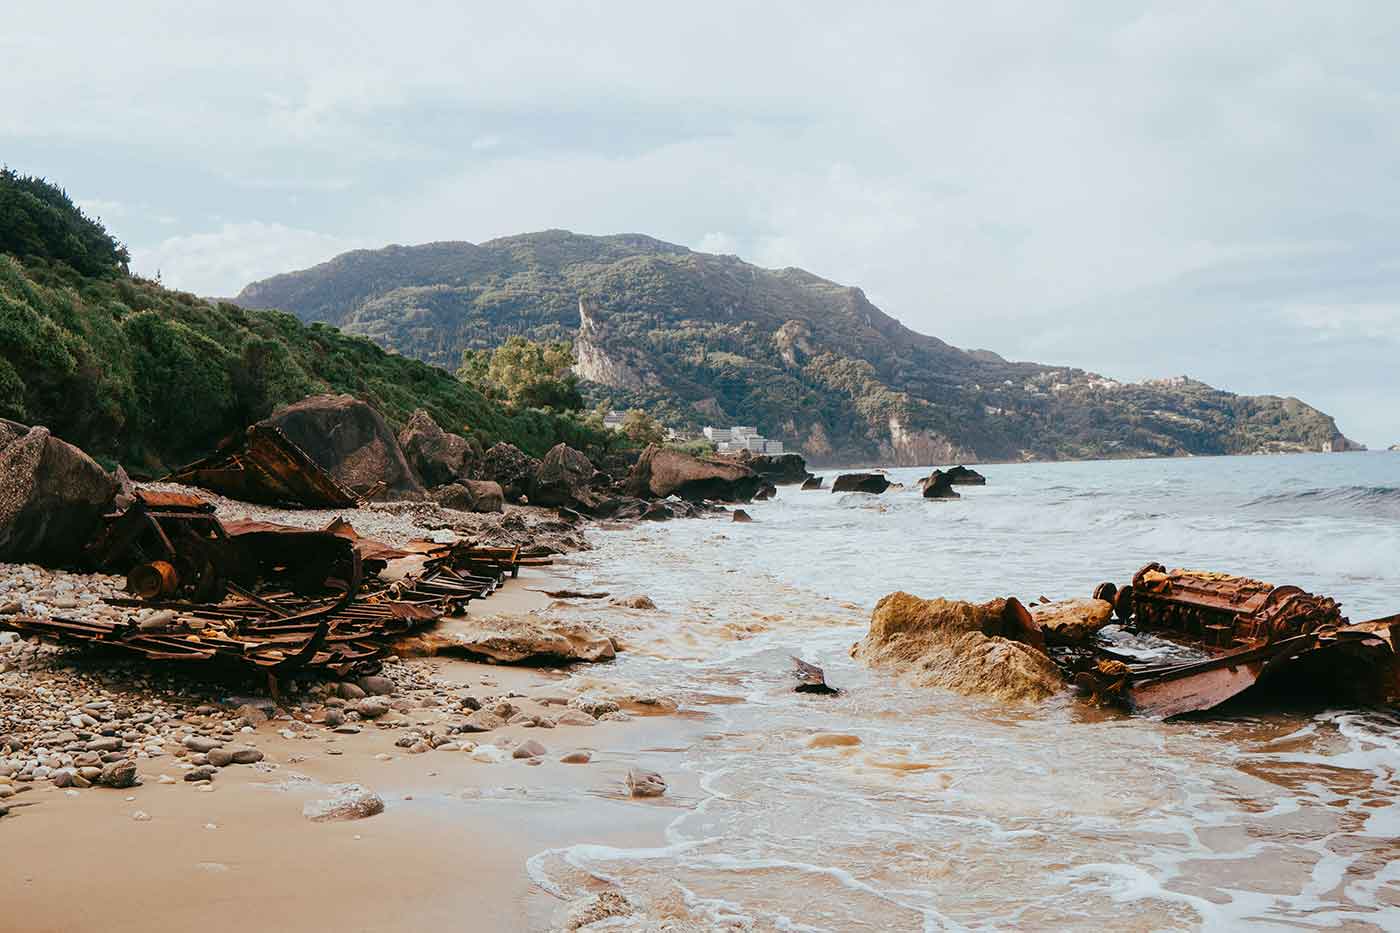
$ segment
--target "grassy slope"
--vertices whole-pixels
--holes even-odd
[[[249,311],[227,302],[212,302],[127,274],[125,249],[75,207],[61,188],[5,170],[0,173],[0,416],[42,425],[110,463],[118,460],[138,472],[153,473],[205,453],[220,440],[270,413],[275,407],[317,392],[348,392],[373,404],[393,423],[403,423],[415,408],[426,408],[445,429],[475,436],[486,444],[505,439],[536,455],[562,439],[585,450],[596,446],[605,436],[574,418],[535,410],[508,412],[440,368],[388,352],[366,338],[347,335],[326,324],[305,325],[291,315],[273,311]]]

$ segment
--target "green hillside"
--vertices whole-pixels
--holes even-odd
[[[644,407],[677,429],[743,422],[784,440],[817,463],[871,461],[926,465],[954,460],[1039,459],[1239,453],[1266,450],[1314,450],[1347,444],[1330,417],[1295,399],[1238,396],[1186,379],[1128,385],[1078,369],[1006,361],[991,351],[964,351],[910,330],[869,303],[862,291],[795,269],[769,270],[636,235],[595,237],[550,230],[477,244],[453,242],[350,252],[319,266],[250,284],[235,300],[244,307],[279,307],[306,321],[326,321],[406,355],[452,368],[466,349],[495,346],[514,334],[541,340],[573,340],[589,401]]]
[[[509,412],[441,369],[415,359],[389,353],[365,337],[346,334],[326,324],[305,325],[288,313],[246,310],[232,303],[210,301],[127,274],[127,251],[53,184],[6,170],[0,173],[0,416],[43,426],[110,463],[120,461],[137,472],[154,473],[207,452],[222,438],[269,414],[274,407],[317,392],[349,392],[374,404],[396,425],[422,406],[446,429],[475,435],[486,444],[505,439],[537,455],[561,439],[587,449],[602,440],[600,432],[577,419],[537,410]]]

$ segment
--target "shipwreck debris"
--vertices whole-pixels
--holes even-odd
[[[308,508],[353,508],[357,503],[356,496],[321,467],[279,427],[261,421],[249,427],[243,436],[223,446],[211,456],[176,470],[167,480],[206,489],[239,500],[271,505]]]
[[[838,688],[829,686],[826,682],[824,671],[821,667],[805,661],[795,656],[790,656],[794,666],[791,672],[799,684],[794,688],[794,692],[827,695],[839,695],[842,691]]]
[[[1209,571],[1171,570],[1152,562],[1138,571],[1130,585],[1100,584],[1094,596],[1111,601],[1117,617],[1136,629],[1197,650],[1199,658],[1169,663],[1142,662],[1104,648],[1069,665],[1069,673],[1083,692],[1120,704],[1134,712],[1164,718],[1212,709],[1256,686],[1285,684],[1295,693],[1316,692],[1340,694],[1360,703],[1383,702],[1400,697],[1399,615],[1351,625],[1335,600],[1307,592],[1296,586],[1275,586],[1254,579]]]
[[[350,524],[338,519],[320,531],[252,521],[221,523],[211,504],[194,495],[139,490],[125,510],[110,515],[87,550],[92,564],[127,575],[127,596],[108,598],[107,603],[132,611],[123,619],[96,621],[18,615],[0,617],[0,627],[59,643],[96,645],[137,653],[152,661],[210,662],[262,672],[275,688],[276,679],[305,668],[326,669],[342,677],[377,673],[388,640],[463,611],[470,600],[488,597],[522,566],[548,563],[547,559],[520,558],[519,548],[477,547],[468,541],[445,545],[423,540],[398,548],[359,535]],[[388,580],[379,576],[390,561],[411,558],[417,569]]]

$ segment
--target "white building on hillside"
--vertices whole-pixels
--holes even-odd
[[[753,454],[780,455],[785,451],[783,441],[768,439],[758,433],[756,427],[739,425],[728,428],[717,428],[709,425],[703,429],[704,436],[716,445],[717,453],[736,453],[740,451],[747,451]]]

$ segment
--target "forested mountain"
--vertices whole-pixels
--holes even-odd
[[[871,304],[862,291],[795,269],[767,270],[728,256],[708,255],[639,235],[593,237],[553,230],[481,243],[450,242],[349,252],[313,268],[250,284],[234,300],[245,307],[275,307],[370,338],[399,353],[453,368],[464,349],[494,346],[511,335],[572,340],[590,399],[645,407],[674,428],[751,423],[818,462],[876,461],[917,464],[969,460],[1240,453],[1264,450],[1315,450],[1347,444],[1330,417],[1293,398],[1237,396],[1185,378],[1126,385],[1079,369],[1008,361],[989,351],[965,351],[909,329]]]
[[[153,474],[209,451],[220,439],[269,414],[277,406],[317,392],[349,392],[377,406],[391,422],[402,424],[416,407],[426,408],[444,429],[475,435],[485,444],[504,438],[537,455],[561,439],[585,449],[604,435],[575,417],[534,410],[509,412],[440,368],[387,352],[369,340],[321,324],[305,325],[290,314],[246,309],[163,288],[160,284],[127,274],[128,253],[100,224],[84,215],[57,185],[7,170],[0,171],[0,416],[43,426],[109,463],[120,462],[137,473]]]

